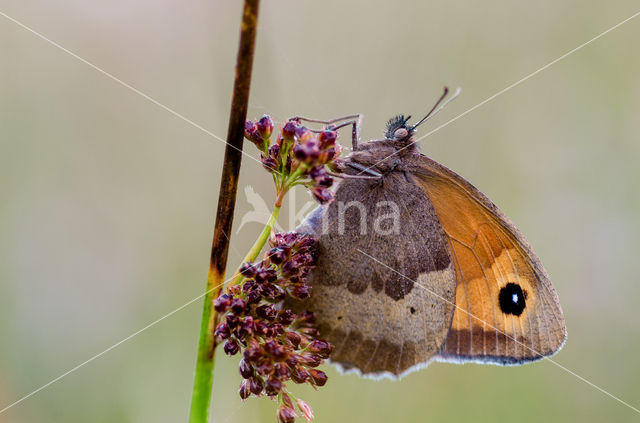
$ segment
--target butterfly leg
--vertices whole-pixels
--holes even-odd
[[[373,176],[377,178],[382,178],[383,175],[375,171],[368,167],[367,167],[355,162],[348,162],[347,165],[357,170],[358,170],[362,171],[359,173],[365,173],[371,176]],[[359,175],[354,175],[357,176]]]
[[[342,173],[337,173],[328,171],[327,173],[332,176],[339,178],[346,179],[351,179],[372,180],[380,180],[382,176],[373,176],[357,175],[353,175]]]
[[[310,122],[313,123],[319,123],[327,125],[327,129],[336,130],[346,126],[352,125],[352,144],[353,150],[357,150],[360,136],[360,131],[363,115],[361,114],[353,114],[329,120],[320,120],[297,116],[290,119],[290,120]],[[333,125],[337,123],[341,123],[338,125]]]

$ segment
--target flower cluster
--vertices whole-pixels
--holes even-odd
[[[333,199],[332,193],[329,189],[333,183],[331,172],[338,164],[340,154],[342,147],[336,143],[337,137],[337,131],[329,129],[317,131],[311,130],[303,126],[300,121],[294,118],[286,122],[276,139],[275,143],[271,144],[271,137],[274,127],[273,119],[266,115],[255,121],[246,121],[245,126],[245,137],[254,143],[261,151],[261,160],[263,165],[269,172],[273,173],[278,183],[287,189],[299,183],[309,188],[314,198],[323,205]]]
[[[292,422],[297,415],[289,394],[285,388],[285,383],[290,380],[298,384],[308,383],[315,387],[322,386],[327,382],[326,373],[316,369],[330,354],[333,346],[327,342],[318,338],[318,332],[313,326],[314,318],[311,312],[295,313],[283,305],[285,299],[304,299],[310,296],[309,288],[305,281],[309,271],[316,262],[315,248],[316,240],[312,235],[290,232],[274,234],[269,241],[270,248],[260,263],[243,263],[239,272],[245,277],[242,283],[231,287],[215,301],[214,308],[223,317],[215,329],[215,334],[220,341],[225,341],[224,350],[229,356],[243,352],[238,368],[243,380],[240,386],[239,393],[242,399],[263,394],[279,398],[278,420],[284,422]],[[297,400],[298,408],[305,417],[309,419],[313,416],[311,409],[301,400]]]

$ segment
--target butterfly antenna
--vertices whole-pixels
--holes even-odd
[[[461,94],[461,88],[457,88],[454,94],[450,98],[443,102],[449,92],[448,87],[444,87],[444,92],[437,101],[427,115],[411,127],[412,130],[416,130],[414,129],[434,116],[449,104],[453,100]]]

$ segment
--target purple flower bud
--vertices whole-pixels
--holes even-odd
[[[276,247],[285,244],[284,239],[284,234],[278,232],[269,238],[269,245],[272,247]]]
[[[257,396],[261,394],[264,388],[264,383],[261,378],[257,377],[253,377],[248,380],[249,382],[249,386],[251,393],[252,393]]]
[[[238,326],[234,331],[233,333],[238,340],[243,343],[245,342],[246,337],[248,333],[247,332],[242,326]]]
[[[261,336],[266,336],[269,332],[269,326],[266,322],[262,320],[259,320],[255,322],[255,334]]]
[[[259,303],[261,299],[261,295],[258,289],[253,289],[247,293],[247,297],[246,299],[249,304],[255,304]]]
[[[291,380],[292,379],[295,383],[300,384],[304,383],[310,378],[309,374],[305,369],[300,366],[295,366],[290,369]]]
[[[278,377],[281,380],[288,380],[290,377],[290,372],[286,365],[279,363],[278,363],[274,365],[274,375]]]
[[[291,331],[287,331],[285,335],[286,335],[287,339],[291,344],[296,350],[299,346],[301,341],[301,337],[298,333]]]
[[[254,319],[252,316],[246,316],[242,321],[242,327],[244,331],[250,334],[254,332],[255,328],[255,324]]]
[[[319,152],[317,159],[320,163],[325,164],[329,162],[335,158],[337,156],[338,152],[335,147],[329,147]]]
[[[244,400],[250,396],[251,394],[248,381],[244,379],[241,383],[239,390],[239,394],[242,400]]]
[[[304,143],[311,142],[315,141],[315,134],[311,131],[305,127],[301,126],[299,126],[296,130],[295,134],[299,142]]]
[[[287,326],[291,324],[295,318],[295,317],[294,313],[290,310],[289,309],[285,309],[280,312],[278,316],[278,319],[281,324]]]
[[[261,296],[266,298],[273,297],[274,292],[275,288],[271,283],[263,283],[258,288],[261,295]]]
[[[224,352],[228,355],[232,356],[238,353],[239,349],[239,346],[237,342],[233,339],[228,339],[224,345]]]
[[[322,132],[321,132],[318,137],[320,142],[321,142],[322,147],[325,148],[334,145],[337,138],[337,131],[326,130]]]
[[[323,358],[328,358],[330,354],[333,349],[333,345],[324,340],[318,339],[313,341],[308,345],[306,349],[310,352],[319,354]]]
[[[244,128],[245,133],[245,137],[249,138],[247,135],[247,133],[252,133],[258,131],[254,122],[249,120],[246,120],[245,123],[245,130]]]
[[[299,361],[310,367],[316,367],[322,364],[322,357],[318,354],[309,352],[305,352],[301,354],[300,353]]]
[[[288,407],[293,408],[293,403],[290,397],[290,396],[285,393],[282,393],[280,397],[283,405],[284,405]]]
[[[313,256],[307,254],[300,251],[299,251],[292,257],[291,261],[295,263],[296,267],[301,271],[313,261]]]
[[[304,253],[304,255],[305,265],[309,266],[315,264],[317,256],[317,252],[315,251],[310,252]]]
[[[300,125],[295,122],[290,120],[286,123],[282,129],[282,137],[283,137],[285,141],[293,141],[294,137],[299,126]]]
[[[255,281],[251,279],[247,279],[242,285],[242,292],[247,293],[251,291],[256,288],[257,285]]]
[[[269,377],[266,382],[265,387],[265,393],[270,396],[276,395],[281,391],[282,387],[282,382],[278,379],[273,377]]]
[[[286,244],[290,246],[294,244],[300,238],[300,234],[294,231],[288,231],[290,232],[286,232],[283,236],[283,238]]]
[[[330,191],[325,188],[320,187],[316,187],[311,190],[312,195],[316,201],[317,201],[321,204],[324,204],[330,202],[333,198],[333,197]]]
[[[235,329],[239,323],[239,318],[236,316],[232,314],[228,315],[225,317],[226,323],[231,330]]]
[[[299,284],[295,286],[294,286],[290,293],[295,298],[303,300],[304,299],[308,298],[310,295],[309,288],[307,285],[303,284]]]
[[[305,162],[306,161],[308,157],[308,153],[306,148],[301,144],[297,144],[294,146],[293,153],[294,157],[299,160],[303,162]]]
[[[292,369],[297,366],[298,361],[297,354],[290,354],[286,360],[285,361],[285,362],[290,369]]]
[[[241,359],[239,365],[239,371],[241,375],[244,379],[248,379],[252,377],[254,373],[253,368],[243,359]]]
[[[326,169],[322,166],[315,166],[309,170],[309,175],[312,179],[316,180],[324,178],[327,174],[327,173]]]
[[[258,347],[250,347],[245,349],[243,356],[246,361],[251,363],[255,363],[261,359],[263,355],[261,349]]]
[[[255,264],[251,263],[243,263],[240,268],[239,272],[244,276],[248,278],[251,278],[255,276],[257,272],[257,267]]]
[[[267,115],[263,115],[255,124],[257,131],[262,139],[266,139],[270,138],[272,132],[274,127],[274,123],[272,118]]]
[[[297,274],[299,270],[298,265],[294,260],[286,262],[285,262],[282,266],[281,270],[283,274],[288,276]]]
[[[237,285],[236,285],[229,287],[227,290],[228,294],[232,297],[237,296],[241,293],[241,286]]]
[[[294,409],[289,407],[284,406],[280,406],[277,413],[277,422],[280,423],[294,423],[297,416],[297,415]]]
[[[230,307],[233,313],[237,315],[241,315],[245,311],[246,307],[246,302],[239,298],[235,298],[231,303]]]
[[[271,262],[276,265],[281,264],[289,258],[291,252],[291,248],[285,244],[281,246],[272,248],[267,254],[268,257]]]
[[[314,418],[314,414],[313,411],[309,405],[304,401],[300,399],[297,399],[297,405],[304,418],[309,422]]]
[[[294,157],[303,162],[308,163],[312,163],[317,160],[321,153],[321,149],[318,143],[311,141],[301,143],[297,143],[294,148],[293,153]]]
[[[227,324],[223,322],[218,324],[214,332],[214,335],[222,339],[226,339],[229,338],[230,334],[230,330]]]
[[[272,285],[274,289],[270,291],[268,296],[266,297],[276,302],[282,300],[286,298],[286,292],[280,287],[276,285]]]
[[[265,304],[256,308],[256,314],[260,317],[267,320],[272,321],[276,318],[277,314],[277,310],[273,306],[266,304]]]
[[[245,124],[244,136],[249,140],[255,144],[260,148],[262,148],[264,142],[258,131],[256,125],[251,121],[246,121]]]
[[[256,372],[261,375],[266,375],[264,376],[270,375],[273,371],[273,366],[271,362],[269,361],[263,361],[263,362],[256,366],[255,369]]]
[[[315,182],[317,186],[324,188],[328,188],[332,186],[334,181],[333,178],[329,175],[325,175],[324,177],[316,179]]]
[[[296,274],[288,277],[288,279],[289,285],[293,285],[297,284],[302,283],[304,282],[304,278],[301,278],[301,274]],[[301,272],[305,269],[299,269]]]
[[[268,150],[269,156],[274,159],[277,160],[280,154],[281,149],[279,145],[277,144],[273,144]]]
[[[258,283],[271,282],[275,281],[277,278],[277,273],[275,269],[271,268],[261,268],[255,276],[255,279]]]
[[[214,303],[214,309],[219,313],[224,313],[228,308],[231,302],[231,298],[228,294],[223,294],[216,299]]]
[[[277,169],[278,164],[276,160],[274,158],[270,157],[266,157],[263,155],[261,155],[261,161],[263,165],[264,168],[270,172],[275,172]]]
[[[271,330],[273,331],[275,337],[276,336],[283,335],[285,332],[284,327],[279,323],[273,323],[271,326]]]
[[[277,341],[270,340],[266,342],[265,341],[264,347],[266,351],[277,359],[284,358],[285,358],[286,352],[286,351],[283,346],[276,342]]]
[[[322,371],[314,369],[310,369],[308,372],[315,385],[320,387],[325,385],[327,380],[328,379],[326,374]]]
[[[302,235],[304,236],[299,237],[299,238],[293,247],[298,251],[314,249],[317,242],[316,238],[314,236],[307,234]]]

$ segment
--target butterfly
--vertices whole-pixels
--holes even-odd
[[[566,338],[565,322],[558,297],[542,264],[520,231],[488,198],[462,177],[421,153],[413,137],[417,127],[444,107],[436,108],[447,95],[446,91],[424,119],[412,125],[408,123],[410,117],[396,116],[387,122],[384,139],[358,143],[361,116],[336,126],[335,122],[295,118],[328,124],[333,129],[353,125],[353,150],[340,165],[342,175],[332,202],[313,211],[297,230],[314,234],[318,240],[318,263],[310,275],[311,297],[295,307],[314,312],[320,335],[336,346],[330,360],[344,370],[372,377],[400,377],[433,361],[470,362],[515,365],[537,360],[553,354],[561,348]]]

